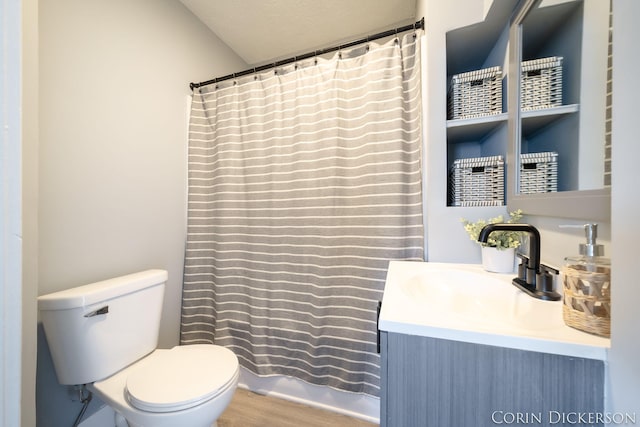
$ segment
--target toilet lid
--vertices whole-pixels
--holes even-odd
[[[238,367],[238,360],[234,353],[223,347],[215,345],[190,345],[175,347],[169,350],[158,350],[150,356],[148,361],[128,375],[126,385],[126,394],[131,405],[139,409],[151,412],[168,412],[186,409],[197,405],[212,398],[225,388],[235,378]]]

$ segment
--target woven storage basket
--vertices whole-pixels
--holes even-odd
[[[542,152],[538,153],[529,153],[521,155],[520,168],[520,193],[525,194],[553,192],[557,192],[558,172],[557,162],[558,154],[555,152]]]
[[[481,157],[455,160],[450,172],[450,180],[449,203],[452,206],[500,206],[504,205],[504,161],[502,156],[490,156],[488,157]]]
[[[454,119],[471,118],[497,114],[502,113],[502,72],[500,66],[488,68],[455,75],[452,78],[448,95],[448,119]]]
[[[610,293],[610,268],[605,266],[597,266],[594,271],[588,271],[583,264],[566,265],[563,269],[564,300],[563,307],[563,317],[566,324],[571,327],[593,334],[606,337],[610,337],[610,314],[611,310]]]
[[[548,108],[562,105],[562,57],[550,57],[521,62],[521,106],[522,110],[528,110]]]

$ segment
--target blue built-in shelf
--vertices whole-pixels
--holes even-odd
[[[521,113],[523,133],[526,134],[531,130],[541,129],[546,126],[555,121],[570,114],[577,113],[579,110],[579,104],[570,104],[568,105],[562,105],[557,107],[524,111]]]
[[[507,112],[503,113],[480,117],[448,120],[446,124],[448,132],[449,141],[453,143],[477,140],[482,140],[487,135],[495,131],[497,127],[507,122],[508,118]],[[579,104],[570,104],[556,107],[523,111],[521,114],[523,125],[523,131],[526,133],[529,128],[539,129],[569,114],[577,113],[579,110]]]
[[[457,119],[447,120],[448,137],[450,142],[454,143],[460,141],[480,140],[495,130],[498,126],[507,122],[508,113],[501,113],[487,116],[463,119]]]

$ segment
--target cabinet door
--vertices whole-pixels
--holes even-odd
[[[381,426],[393,427],[450,426],[491,426],[499,424],[563,425],[559,417],[580,413],[603,413],[604,366],[602,361],[570,357],[393,333],[388,333],[383,344],[383,390],[381,404]]]

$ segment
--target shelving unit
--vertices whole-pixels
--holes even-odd
[[[519,148],[521,153],[558,152],[558,191],[575,190],[579,188],[579,161],[581,82],[583,10],[583,1],[569,1],[551,6],[538,8],[525,17],[522,27],[522,61],[548,57],[562,57],[562,106],[540,110],[522,111],[521,116],[521,139]]]
[[[494,131],[499,126],[503,125],[507,122],[508,116],[506,112],[499,114],[485,117],[462,119],[447,120],[447,130],[448,138],[452,141],[462,141],[469,140],[474,141],[478,140]]]
[[[502,70],[502,113],[473,118],[451,119],[446,121],[447,145],[447,169],[451,170],[455,160],[479,157],[500,156],[505,157],[507,150],[507,128],[508,114],[506,110],[506,78],[504,74],[507,68],[506,57],[508,38],[508,17],[518,1],[510,0],[499,5],[494,4],[483,22],[450,31],[446,35],[447,81],[448,87],[454,75],[476,70],[499,66]],[[452,191],[449,183],[448,192]],[[495,211],[496,207],[488,208]],[[448,206],[452,205],[450,200]]]
[[[559,153],[559,190],[577,189],[578,171],[577,160],[579,133],[581,82],[580,77],[583,1],[569,1],[542,8],[530,16],[523,27],[523,60],[528,60],[553,56],[563,57],[563,85],[562,93],[563,105],[557,107],[525,111],[521,113],[522,133],[520,153],[528,153],[552,151]],[[447,77],[448,85],[455,74],[497,66],[502,67],[504,76],[508,68],[507,47],[509,35],[510,15],[517,4],[516,0],[507,2],[495,2],[483,22],[450,31],[446,35]],[[446,126],[447,138],[447,160],[448,170],[457,159],[502,155],[506,157],[509,141],[506,80],[511,77],[505,76],[503,80],[503,113],[474,118],[447,120]],[[504,187],[510,182],[508,178]]]

